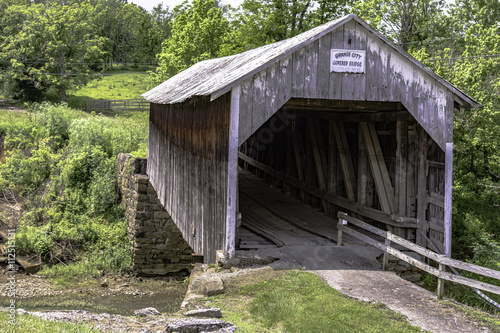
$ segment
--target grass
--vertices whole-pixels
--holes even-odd
[[[10,323],[9,312],[0,311],[0,332],[29,332],[46,333],[69,332],[80,333],[101,332],[101,331],[88,325],[45,320],[29,315],[15,315],[15,323]]]
[[[313,273],[298,271],[292,271],[285,276],[257,283],[240,289],[226,295],[216,296],[206,299],[206,305],[220,307],[225,313],[224,319],[233,323],[243,332],[299,332],[304,333],[311,332],[423,332],[420,328],[409,325],[404,317],[378,304],[374,305],[347,298],[328,285]]]
[[[145,71],[119,70],[115,70],[117,69],[104,72],[101,78],[90,82],[85,86],[77,90],[67,92],[67,102],[70,107],[84,109],[86,99],[101,99],[112,100],[135,99],[141,98],[140,95],[147,91],[149,82],[148,76]],[[51,102],[56,103],[60,101],[60,96],[58,91],[52,91],[47,94],[46,98]]]
[[[91,82],[86,86],[78,90],[68,94],[68,102],[69,106],[77,108],[83,108],[85,104],[85,99],[107,99],[111,100],[130,99],[136,99],[140,98],[140,95],[148,90],[147,87],[149,83],[147,73],[143,72],[122,71],[120,72],[113,71],[105,73],[109,76],[103,76],[101,80],[95,80]]]

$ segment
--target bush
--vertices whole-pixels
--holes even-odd
[[[57,105],[43,103],[31,105],[24,121],[1,127],[6,136],[6,144],[10,152],[0,170],[0,191],[7,188],[14,188],[24,195],[25,212],[21,218],[22,225],[17,235],[17,245],[20,252],[36,254],[45,259],[54,258],[68,262],[67,266],[49,269],[47,274],[70,274],[92,276],[101,271],[112,273],[124,272],[130,269],[131,261],[127,231],[122,209],[117,206],[115,188],[116,177],[115,164],[116,155],[121,152],[133,152],[146,155],[147,131],[147,120],[109,118],[95,114],[90,115],[68,108],[65,104]]]

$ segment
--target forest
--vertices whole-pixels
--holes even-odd
[[[192,0],[172,8],[159,4],[150,12],[124,0],[0,0],[0,79],[3,98],[29,103],[29,121],[0,117],[0,137],[4,137],[8,153],[4,163],[0,164],[0,197],[23,201],[22,226],[18,234],[20,251],[37,254],[47,262],[77,262],[94,257],[94,266],[85,268],[75,263],[72,274],[95,274],[103,270],[121,271],[128,269],[126,230],[122,212],[115,200],[114,186],[109,185],[114,176],[114,160],[118,152],[127,152],[146,157],[147,115],[139,114],[127,119],[86,113],[67,106],[67,94],[84,87],[118,65],[130,68],[148,67],[149,87],[153,87],[199,61],[238,53],[288,38],[349,13],[355,13],[425,65],[483,105],[481,109],[454,111],[453,257],[500,271],[500,0],[244,0],[241,6],[234,8],[216,0]],[[56,95],[61,104],[47,104],[48,96]],[[71,250],[80,247],[86,251],[80,252]],[[54,267],[51,274],[60,274]]]

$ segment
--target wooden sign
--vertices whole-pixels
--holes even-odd
[[[345,73],[365,73],[366,51],[362,50],[331,49],[330,72]]]

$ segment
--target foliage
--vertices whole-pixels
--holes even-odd
[[[153,86],[161,83],[165,80],[199,61],[216,57],[223,42],[224,36],[228,33],[229,23],[223,14],[222,9],[217,6],[214,0],[194,0],[192,4],[186,2],[174,8],[174,13],[175,17],[171,27],[173,35],[162,44],[162,51],[157,57],[159,62],[159,66],[156,71],[150,73],[151,83]]]
[[[66,101],[66,89],[81,86],[95,78],[90,75],[95,70],[88,64],[102,62],[104,54],[103,47],[105,39],[94,34],[94,30],[90,19],[94,14],[94,8],[86,3],[66,5],[53,3],[49,5],[9,6],[3,19],[5,37],[0,42],[1,53],[0,62],[8,67],[7,78],[12,84],[11,92],[15,95],[20,92],[23,98],[33,100],[40,98],[40,94],[49,88],[53,88],[59,91],[61,96],[61,101]]]
[[[440,21],[442,11],[445,2],[442,0],[365,0],[357,2],[354,6],[355,13],[400,45],[403,49],[407,50],[411,42],[424,40],[436,33],[435,29],[440,26],[435,23]]]
[[[296,1],[276,0],[245,0],[238,9],[230,12],[230,19],[231,29],[230,33],[225,36],[223,44],[219,52],[219,56],[223,56],[230,55],[289,38],[308,30],[314,27],[344,15],[348,10],[348,1],[342,0],[330,1],[332,0],[322,0],[310,1],[300,0]]]
[[[85,272],[89,275],[95,275],[99,272],[117,273],[128,270],[131,263],[127,233],[122,208],[117,205],[115,189],[115,156],[121,152],[146,151],[147,125],[144,121],[139,125],[135,119],[110,118],[98,115],[90,115],[70,109],[65,105],[55,105],[45,103],[32,105],[26,115],[27,121],[6,126],[6,145],[10,148],[5,164],[0,166],[0,191],[13,187],[25,198],[25,212],[21,218],[22,225],[18,231],[16,244],[20,253],[33,253],[50,262],[72,262],[83,258],[89,260]],[[76,272],[79,264],[70,264],[65,268],[54,268],[54,272]]]

